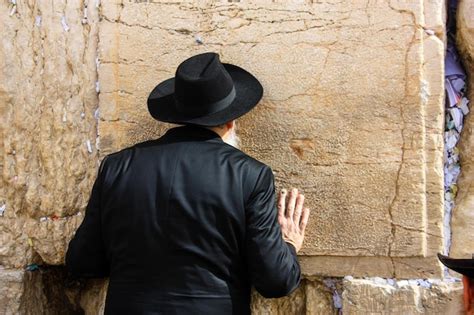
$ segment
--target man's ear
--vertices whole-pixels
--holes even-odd
[[[225,124],[227,129],[227,130],[231,130],[234,126],[235,122],[235,120],[231,120],[233,121],[230,121]]]

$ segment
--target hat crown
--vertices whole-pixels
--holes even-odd
[[[184,113],[200,115],[204,114],[225,108],[225,104],[221,104],[215,108],[215,104],[229,96],[232,92],[234,88],[233,80],[219,59],[219,55],[215,53],[204,53],[189,58],[181,63],[176,70],[175,81],[175,98],[179,109]]]
[[[189,58],[181,63],[178,67],[176,71],[176,76],[179,76],[183,79],[192,81],[197,80],[210,79],[218,75],[219,67],[221,65],[219,57],[216,53],[205,53],[203,54],[197,55]]]

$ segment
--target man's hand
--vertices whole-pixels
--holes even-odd
[[[299,193],[297,189],[293,188],[289,195],[285,189],[281,191],[278,202],[278,220],[281,227],[283,239],[294,246],[297,252],[301,249],[304,239],[305,230],[308,220],[310,212],[309,208],[304,208],[304,195]]]

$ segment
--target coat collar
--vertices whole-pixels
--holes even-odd
[[[175,127],[170,129],[164,134],[163,138],[171,140],[200,140],[204,141],[208,140],[212,140],[220,142],[224,142],[220,135],[213,131],[207,128],[199,126],[193,125],[186,125],[184,126]]]

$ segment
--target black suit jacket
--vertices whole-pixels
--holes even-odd
[[[294,247],[283,241],[277,215],[273,174],[269,167],[227,144],[213,131],[199,127],[184,126],[171,129],[161,138],[141,143],[106,156],[101,163],[83,221],[69,244],[66,256],[66,265],[69,272],[76,277],[110,277],[105,308],[105,314],[250,314],[250,288],[252,284],[264,297],[282,297],[293,291],[300,284],[300,268]]]

